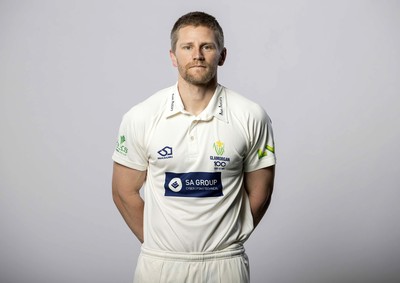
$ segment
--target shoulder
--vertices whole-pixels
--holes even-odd
[[[270,120],[265,110],[261,105],[238,93],[234,91],[224,87],[226,95],[227,105],[228,110],[232,118],[236,117],[236,118],[242,121],[261,121]]]
[[[124,119],[131,120],[140,121],[145,122],[143,121],[148,121],[163,114],[163,113],[168,102],[169,97],[173,91],[173,87],[169,87],[158,91],[143,101],[135,105],[128,111],[124,115]]]

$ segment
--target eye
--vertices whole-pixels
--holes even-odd
[[[211,44],[207,44],[203,46],[203,49],[207,51],[213,50],[214,49],[212,45]]]
[[[191,46],[189,45],[183,45],[182,48],[184,50],[190,50],[191,48]]]

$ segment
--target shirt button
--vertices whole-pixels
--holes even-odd
[[[194,140],[194,136],[191,136],[190,139],[193,140]]]

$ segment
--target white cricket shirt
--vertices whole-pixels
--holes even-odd
[[[197,117],[185,111],[176,85],[158,92],[133,108],[124,115],[120,128],[117,146],[113,156],[115,162],[137,170],[147,170],[147,178],[143,188],[145,201],[144,222],[144,246],[148,249],[178,252],[206,252],[217,251],[241,246],[253,231],[253,221],[247,196],[243,187],[243,173],[274,165],[275,161],[273,135],[269,117],[259,105],[219,84],[207,108]]]

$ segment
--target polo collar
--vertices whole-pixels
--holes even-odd
[[[213,96],[210,101],[206,108],[199,114],[197,118],[201,120],[210,120],[213,116],[220,120],[228,123],[227,112],[226,93],[224,87],[218,84]],[[177,83],[172,88],[168,98],[165,111],[165,117],[168,118],[172,117],[180,113],[185,114],[189,114],[185,109],[178,90]]]
[[[185,113],[184,106],[179,94],[177,83],[172,87],[171,86],[171,91],[168,95],[168,100],[166,105],[165,114],[166,118],[172,117],[173,116],[179,113]]]

